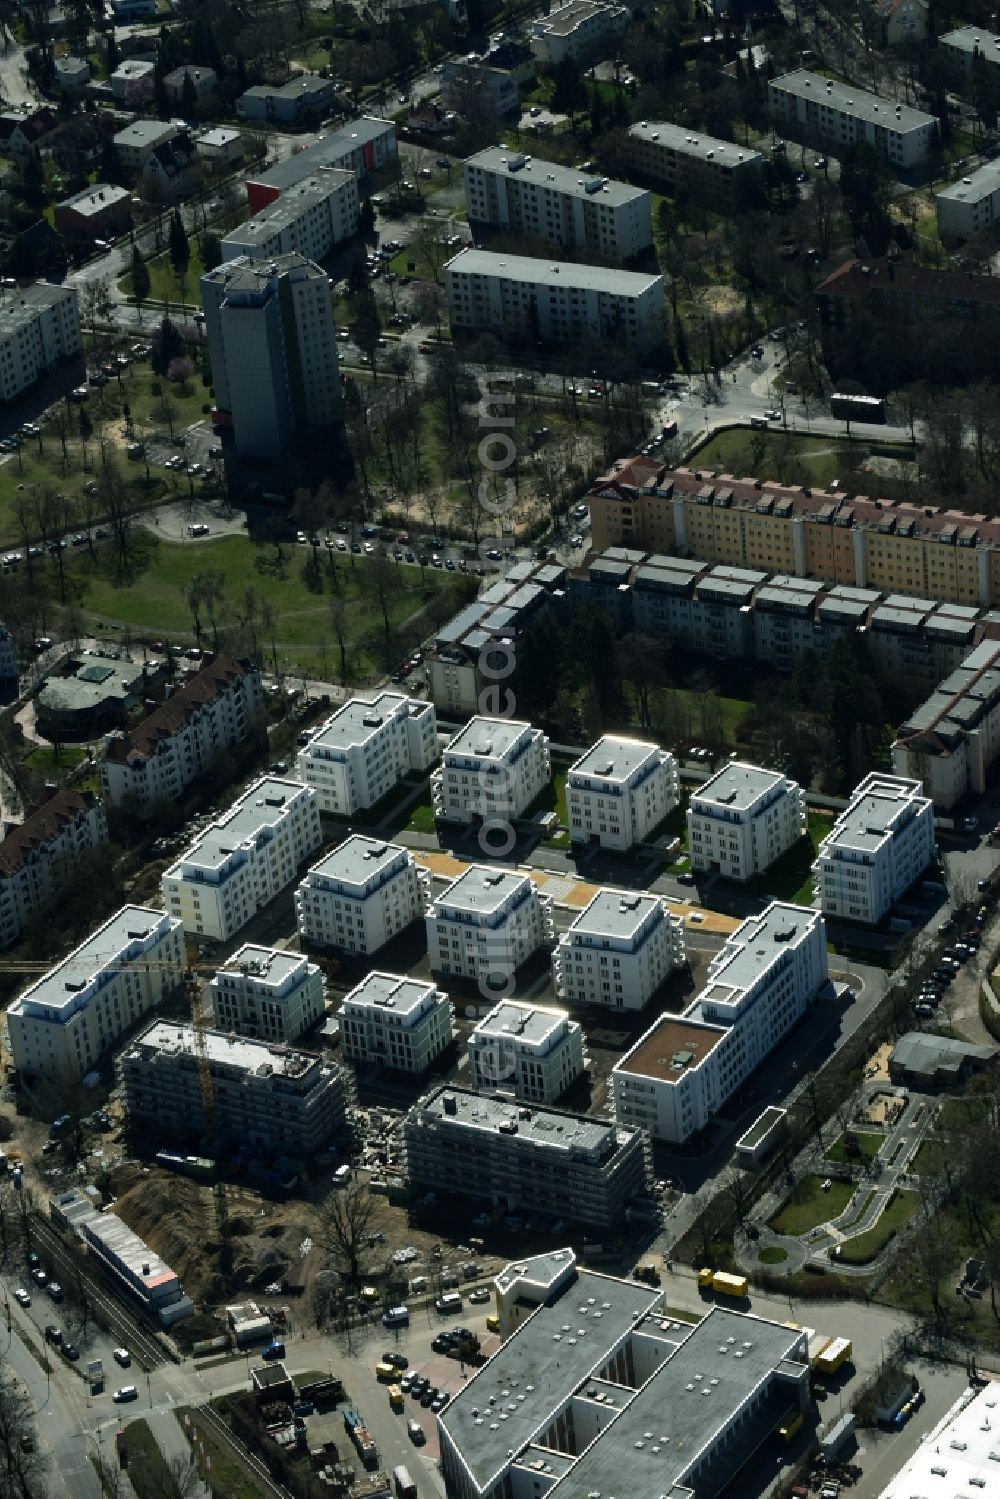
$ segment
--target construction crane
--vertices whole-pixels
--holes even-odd
[[[214,1159],[217,1128],[214,1085],[206,1042],[202,987],[199,974],[216,970],[188,961],[185,988],[190,1010],[205,1127],[205,1137]],[[225,1182],[218,1175],[212,1189],[216,1230],[219,1243],[219,1271],[227,1282],[232,1269],[232,1250],[229,1231],[228,1204]]]

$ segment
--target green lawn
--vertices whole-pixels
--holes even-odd
[[[146,1420],[139,1418],[128,1423],[125,1428],[125,1436],[128,1458],[127,1474],[137,1499],[162,1499],[171,1492],[171,1477],[169,1468]]]
[[[788,1252],[783,1248],[779,1246],[769,1246],[762,1249],[758,1252],[758,1262],[769,1265],[784,1262],[788,1257]]]
[[[727,696],[715,691],[708,693],[673,686],[653,689],[650,695],[650,717],[653,728],[662,731],[667,739],[689,739],[696,742],[700,740],[721,749],[733,749],[737,746],[736,729],[753,705],[750,700]]]
[[[948,1147],[945,1142],[935,1139],[924,1139],[908,1168],[910,1173],[923,1176],[936,1176],[942,1172],[948,1152]]]
[[[425,833],[432,833],[436,830],[431,791],[428,785],[422,798],[412,807],[407,827],[409,831]]]
[[[39,777],[53,777],[66,772],[77,765],[86,757],[87,751],[77,746],[67,745],[53,747],[40,745],[25,756],[25,765]]]
[[[958,1098],[945,1101],[940,1107],[936,1122],[939,1129],[946,1131],[967,1128],[973,1125],[984,1123],[989,1117],[995,1101],[992,1095],[973,1095],[966,1098]]]
[[[799,1236],[822,1224],[837,1218],[845,1210],[855,1190],[853,1183],[834,1180],[829,1190],[824,1192],[821,1184],[824,1179],[816,1175],[807,1175],[796,1186],[787,1202],[771,1220],[769,1226],[777,1233]]]
[[[186,1416],[190,1421],[191,1429],[198,1432],[203,1450],[211,1462],[211,1476],[213,1491],[227,1499],[267,1499],[265,1492],[246,1471],[232,1454],[228,1446],[222,1445],[213,1429],[208,1426],[194,1408],[177,1408],[177,1417],[183,1423]]]
[[[878,1154],[884,1142],[885,1137],[877,1134],[848,1131],[832,1144],[825,1153],[825,1158],[838,1163],[870,1161]],[[854,1142],[853,1151],[848,1148],[848,1138]]]
[[[901,1231],[919,1207],[921,1199],[918,1193],[910,1191],[896,1192],[872,1229],[854,1238],[847,1240],[840,1245],[838,1259],[842,1262],[860,1265],[869,1263],[881,1253],[894,1235]]]
[[[859,454],[856,446],[845,447],[829,437],[785,434],[776,422],[768,433],[739,427],[714,434],[688,461],[696,457],[698,468],[711,468],[738,475],[755,473],[764,478],[779,478],[784,482],[802,482],[818,487],[826,486],[842,473],[857,466]]]
[[[202,262],[198,235],[192,234],[189,239],[190,261],[183,278],[178,278],[167,253],[163,253],[148,260],[146,264],[150,279],[150,289],[147,300],[188,303],[199,302],[199,282],[206,269]],[[121,289],[128,295],[132,294],[131,273],[126,273],[120,280]]]

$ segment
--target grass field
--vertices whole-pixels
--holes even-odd
[[[916,1175],[936,1176],[942,1172],[948,1152],[948,1147],[945,1142],[935,1139],[924,1139],[908,1168],[909,1172]]]
[[[833,816],[810,810],[807,817],[807,835],[779,859],[767,871],[748,882],[748,888],[776,899],[794,902],[803,905],[811,905],[814,889],[812,866],[816,859],[819,842],[832,830]]]
[[[866,1232],[841,1244],[838,1259],[844,1263],[861,1265],[869,1263],[881,1253],[889,1242],[909,1221],[918,1208],[921,1200],[918,1192],[900,1191],[894,1195],[874,1226]]]
[[[777,1233],[799,1236],[824,1223],[836,1218],[845,1210],[855,1190],[853,1182],[834,1181],[828,1191],[822,1191],[822,1178],[816,1175],[807,1175],[798,1183],[789,1199],[771,1220],[769,1226]]]
[[[407,827],[409,831],[425,833],[433,833],[435,829],[435,821],[431,791],[429,785],[420,800],[415,804],[411,810]]]
[[[784,1262],[788,1257],[788,1252],[783,1248],[779,1246],[768,1246],[760,1250],[758,1254],[758,1261],[763,1264],[770,1265]]]
[[[845,1133],[830,1146],[825,1153],[825,1158],[840,1163],[855,1161],[870,1161],[878,1154],[886,1137],[876,1134],[851,1131]],[[856,1144],[856,1148],[852,1154],[847,1147],[848,1133]]]
[[[995,1102],[991,1095],[973,1096],[966,1098],[958,1098],[945,1101],[940,1107],[937,1118],[937,1127],[945,1131],[965,1128],[982,1123],[988,1119]]]
[[[163,253],[148,260],[146,266],[150,279],[150,289],[147,300],[190,303],[199,301],[199,282],[206,269],[202,263],[198,235],[192,234],[189,238],[190,261],[182,281],[177,277],[168,254]],[[121,290],[127,295],[132,295],[132,278],[129,272],[120,279]]]
[[[160,1499],[171,1492],[171,1473],[146,1420],[140,1418],[129,1422],[125,1428],[125,1436],[128,1458],[128,1478],[138,1499]]]
[[[788,483],[803,482],[822,488],[844,472],[855,468],[863,454],[856,444],[839,444],[829,437],[785,434],[776,422],[773,430],[767,432],[736,428],[717,433],[695,455],[698,468],[712,468],[737,475],[754,474]]]
[[[203,1451],[211,1461],[211,1472],[213,1491],[230,1499],[266,1499],[264,1490],[247,1472],[199,1415],[197,1411],[190,1408],[178,1408],[176,1414],[180,1421],[190,1420],[190,1428],[198,1433]]]

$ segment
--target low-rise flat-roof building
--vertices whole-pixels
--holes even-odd
[[[829,148],[833,152],[865,142],[892,167],[906,169],[920,164],[940,139],[938,118],[915,108],[802,68],[768,81],[768,102],[774,125],[787,133]]]
[[[342,1069],[316,1055],[205,1028],[197,1036],[193,1026],[157,1020],[121,1053],[117,1065],[129,1117],[177,1139],[197,1138],[203,1142],[208,1126],[201,1072],[206,1065],[211,1076],[213,1101],[212,1127],[217,1139],[241,1147],[308,1158],[344,1129],[347,1095]]]
[[[268,775],[255,782],[219,819],[212,823],[162,876],[161,888],[165,905],[189,933],[226,941],[248,923],[270,900],[295,879],[301,862],[323,841],[315,790],[295,780]]]
[[[600,260],[620,262],[639,255],[652,244],[651,197],[648,191],[620,182],[493,145],[466,159],[463,168],[465,195],[469,221],[504,232],[543,239],[555,247],[590,252]]]
[[[222,260],[229,261],[245,255],[254,260],[271,259],[279,255],[297,252],[316,262],[323,261],[335,247],[357,232],[360,212],[357,179],[353,172],[327,168],[289,187],[277,201],[263,208],[246,222],[230,230],[221,242]]]
[[[297,756],[296,769],[300,778],[315,787],[321,812],[347,817],[375,805],[411,773],[424,774],[438,756],[436,712],[432,703],[393,692],[382,692],[372,698],[354,697],[336,710],[312,736]]]
[[[91,80],[91,69],[88,61],[77,56],[68,55],[53,58],[53,65],[56,82],[62,91],[71,95],[81,95]]]
[[[208,986],[215,1024],[220,1030],[279,1044],[291,1044],[320,1020],[325,1007],[323,975],[318,965],[298,953],[247,942],[232,955],[215,974]]]
[[[86,239],[113,237],[127,230],[132,222],[132,194],[125,188],[111,183],[97,183],[82,190],[55,205],[54,212],[55,229],[61,234]]]
[[[248,89],[236,99],[237,116],[244,120],[290,124],[296,123],[309,115],[319,116],[329,111],[334,101],[333,80],[306,73],[279,85],[256,85]]]
[[[497,117],[520,112],[520,96],[518,80],[510,70],[499,66],[493,66],[480,59],[472,62],[467,59],[448,60],[441,75],[441,102],[446,110],[461,113],[471,97],[486,98]]]
[[[511,1094],[529,1104],[554,1104],[585,1071],[587,1056],[582,1027],[563,1011],[515,999],[503,999],[478,1023],[466,1042],[473,1083],[478,1090]]]
[[[924,1090],[942,1086],[953,1087],[963,1084],[972,1075],[996,1066],[1000,1052],[994,1047],[971,1044],[957,1037],[946,1037],[927,1032],[916,1031],[904,1034],[897,1042],[888,1060],[889,1078],[896,1085]]]
[[[996,1471],[996,1427],[1000,1412],[1000,1394],[995,1383],[989,1382],[983,1388],[967,1387],[960,1398],[907,1459],[902,1462],[881,1493],[880,1499],[910,1499],[914,1495],[926,1495],[933,1499],[942,1499],[943,1495],[988,1493]]]
[[[56,740],[79,740],[95,736],[101,731],[123,726],[131,713],[152,696],[165,679],[166,665],[162,659],[133,658],[126,650],[83,650],[67,656],[42,680],[35,699],[35,722],[38,732],[44,737]]]
[[[575,342],[582,339],[616,340],[635,350],[649,349],[663,341],[665,330],[665,294],[663,277],[611,267],[539,259],[482,249],[466,248],[444,266],[446,294],[451,327],[460,331],[492,331],[502,334],[521,333],[546,342]]]
[[[140,171],[145,166],[152,151],[158,146],[168,142],[182,133],[182,127],[176,123],[155,120],[137,119],[113,137],[113,144],[118,153],[124,168],[130,172]]]
[[[933,859],[935,846],[933,802],[922,794],[921,782],[872,771],[856,788],[847,809],[838,816],[831,831],[821,842],[813,869],[815,880],[815,902],[827,916],[876,925],[900,897],[919,878]]]
[[[82,1235],[90,1252],[103,1262],[111,1273],[166,1327],[194,1313],[193,1303],[184,1293],[178,1275],[115,1213],[99,1213],[82,1224]]]
[[[108,839],[107,818],[102,800],[64,787],[27,814],[22,824],[12,827],[0,842],[0,948],[6,948],[16,941],[33,914],[50,908],[60,890],[71,881],[82,857]]]
[[[414,921],[424,916],[429,899],[429,877],[407,848],[356,833],[310,868],[294,893],[299,936],[311,944],[357,954],[373,954]]]
[[[542,1209],[553,1216],[610,1227],[622,1220],[630,1200],[643,1192],[649,1172],[641,1131],[603,1120],[545,1108],[533,1108],[458,1088],[442,1086],[411,1107],[403,1122],[404,1175],[412,1185],[487,1200],[498,1213]]]
[[[345,996],[338,1016],[344,1057],[360,1065],[385,1067],[414,1074],[423,1073],[450,1044],[453,1037],[453,1009],[448,995],[431,983],[386,972],[371,972]]]
[[[122,60],[108,79],[115,103],[125,109],[140,108],[154,98],[156,69],[154,62],[135,58]]]
[[[559,937],[552,959],[554,987],[559,998],[576,1005],[599,1005],[611,1009],[642,1010],[675,969],[686,961],[682,921],[671,914],[663,898],[652,894],[602,888]]]
[[[566,799],[569,836],[573,842],[595,842],[603,848],[624,851],[645,840],[679,803],[679,779],[676,758],[658,746],[618,735],[605,735],[570,767],[566,780]]]
[[[611,0],[568,0],[531,24],[530,48],[537,60],[555,66],[567,59],[578,61],[585,59],[608,44],[626,28],[630,19],[630,9]]]
[[[944,50],[944,55],[966,75],[970,74],[977,60],[989,68],[1000,67],[1000,36],[985,28],[973,25],[965,25],[938,36],[937,46]]]
[[[189,64],[185,64],[164,75],[163,84],[167,94],[174,104],[184,104],[185,88],[193,88],[195,103],[201,103],[208,98],[217,85],[217,76],[213,68]]]
[[[236,128],[225,126],[216,126],[201,132],[194,140],[196,154],[215,171],[223,171],[239,162],[244,155],[245,145],[242,132]]]
[[[498,994],[509,991],[515,972],[554,935],[551,899],[539,891],[529,876],[497,867],[470,865],[430,903],[425,918],[429,962],[432,972],[475,980]]]
[[[1000,217],[1000,163],[994,160],[985,163],[935,194],[938,232],[944,241],[965,241],[980,233],[992,229]]]
[[[825,923],[819,913],[788,903],[772,902],[761,915],[745,919],[709,963],[706,985],[682,1014],[661,1016],[613,1068],[612,1083],[616,1116],[622,1122],[648,1130],[654,1139],[682,1144],[705,1127],[726,1101],[761,1064],[829,983]]]
[[[667,121],[641,121],[630,126],[628,132],[630,156],[635,170],[641,177],[672,192],[682,187],[698,198],[717,203],[737,203],[742,195],[747,201],[760,190],[763,162],[761,153]]]
[[[451,1499],[487,1499],[543,1493],[555,1499],[621,1495],[686,1495],[693,1499],[712,1499],[723,1493],[790,1411],[805,1412],[809,1402],[810,1380],[806,1334],[800,1329],[716,1305],[695,1325],[671,1317],[664,1292],[579,1267],[571,1249],[561,1249],[510,1264],[496,1279],[497,1301],[506,1341],[465,1383],[438,1418],[442,1470]]]
[[[715,871],[730,879],[745,881],[766,870],[804,835],[806,823],[805,797],[801,787],[785,775],[743,762],[729,762],[691,795],[687,814],[688,840],[692,868],[701,871]]]
[[[444,821],[470,824],[478,818],[484,822],[513,820],[522,817],[550,783],[551,769],[547,735],[525,722],[477,716],[472,718],[450,741],[443,752],[441,768],[432,775],[431,782],[435,816]]]
[[[17,1071],[63,1081],[81,1078],[94,1069],[107,1048],[151,1010],[181,982],[187,963],[181,922],[162,911],[127,904],[12,1002],[7,1008],[7,1033],[11,1059]]]

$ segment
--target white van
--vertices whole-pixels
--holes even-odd
[[[450,1314],[460,1312],[463,1308],[463,1300],[461,1294],[456,1291],[450,1290],[444,1292],[435,1299],[435,1308],[441,1314]]]
[[[407,1305],[398,1305],[387,1309],[382,1315],[382,1322],[385,1327],[409,1326],[409,1314]]]

